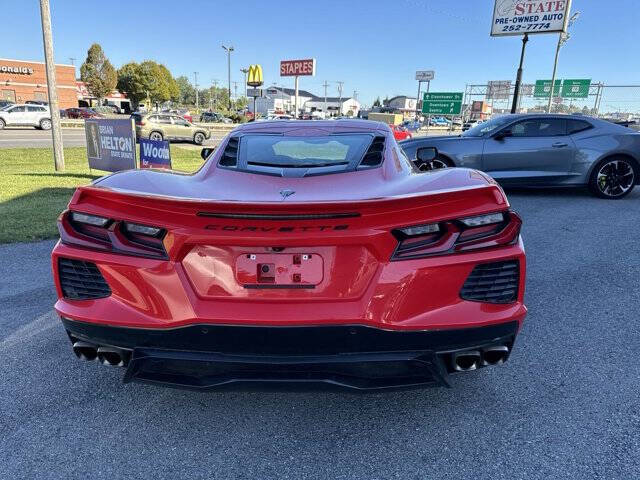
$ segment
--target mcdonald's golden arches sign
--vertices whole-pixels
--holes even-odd
[[[249,67],[247,83],[249,86],[256,87],[263,85],[263,74],[261,65],[257,64],[255,65],[250,65]]]

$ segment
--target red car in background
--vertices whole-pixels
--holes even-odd
[[[503,363],[509,356],[527,311],[523,301],[525,286],[525,255],[520,235],[521,219],[511,208],[503,191],[487,174],[463,168],[445,168],[421,172],[404,156],[387,125],[361,120],[252,122],[235,128],[216,149],[203,148],[204,166],[191,176],[156,170],[131,170],[110,175],[78,188],[58,221],[60,238],[51,255],[58,300],[55,305],[77,357],[127,369],[123,380],[165,384],[186,388],[207,389],[239,383],[311,382],[362,390],[422,385],[448,385],[450,374]],[[419,148],[416,162],[431,162],[437,155],[435,148]]]
[[[66,114],[67,118],[74,119],[101,118],[105,116],[89,108],[81,107],[76,108],[70,108],[66,109]]]
[[[404,140],[412,138],[412,135],[407,128],[403,127],[404,126],[390,124],[389,126],[391,129],[393,133],[394,138],[398,141]]]

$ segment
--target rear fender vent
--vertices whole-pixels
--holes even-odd
[[[221,158],[219,162],[219,166],[230,167],[237,167],[237,161],[239,138],[237,137],[230,137]]]
[[[376,136],[373,140],[362,160],[360,163],[359,168],[367,168],[376,167],[382,164],[385,145],[385,138],[382,136]]]
[[[512,303],[516,301],[518,297],[519,283],[519,261],[507,261],[505,262],[488,263],[476,265],[464,284],[460,292],[461,299],[481,302],[496,303]]]
[[[78,260],[63,258],[59,258],[58,265],[59,278],[64,297],[73,300],[85,300],[103,298],[111,295],[111,291],[100,271],[94,263]]]

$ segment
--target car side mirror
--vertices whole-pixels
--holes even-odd
[[[418,148],[416,154],[416,158],[419,163],[426,163],[431,162],[436,159],[438,155],[438,150],[434,147],[421,147],[423,148]]]
[[[201,151],[201,156],[203,160],[206,160],[215,149],[215,147],[209,147],[205,148],[202,148]]]
[[[500,141],[507,137],[511,137],[513,135],[512,134],[511,130],[510,130],[506,129],[508,130],[503,130],[497,133],[494,137],[495,140]]]

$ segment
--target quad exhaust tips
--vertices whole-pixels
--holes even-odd
[[[504,345],[495,346],[484,349],[482,353],[482,363],[484,366],[495,365],[499,365],[503,364],[507,357],[509,353],[508,347]]]
[[[458,352],[454,353],[452,360],[453,362],[453,366],[456,371],[471,371],[476,369],[480,365],[481,359],[481,355],[479,351],[472,350],[468,351]]]
[[[473,350],[454,352],[451,358],[452,366],[455,371],[471,371],[483,366],[503,365],[509,354],[509,348],[505,345],[498,345],[496,346],[487,347],[480,350]]]
[[[95,360],[98,356],[97,347],[94,345],[82,341],[78,341],[73,344],[73,351],[77,358],[84,360],[91,361]]]
[[[129,351],[111,347],[99,347],[93,344],[81,341],[75,341],[73,344],[73,351],[77,358],[82,360],[93,361],[97,359],[99,363],[109,366],[113,366],[124,367],[128,359]]]
[[[111,366],[123,367],[125,364],[122,352],[121,350],[109,347],[99,347],[97,350],[97,357],[99,362],[104,365]]]

